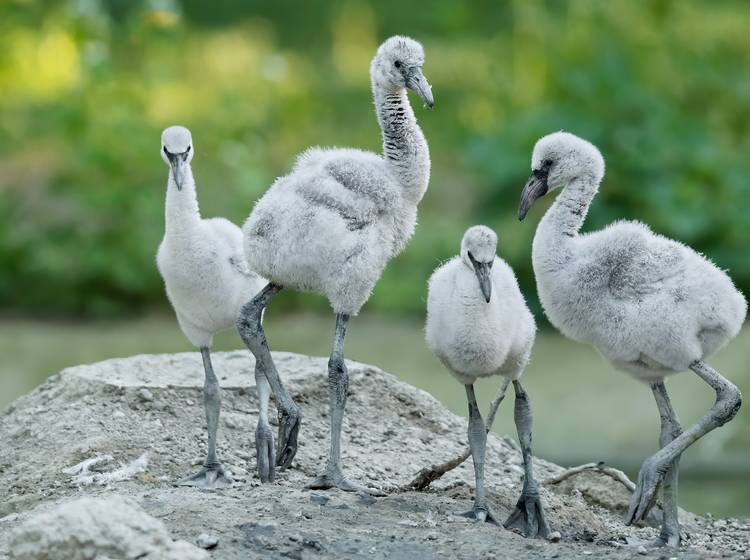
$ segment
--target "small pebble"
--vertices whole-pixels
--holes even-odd
[[[141,401],[146,402],[150,402],[154,400],[154,397],[151,391],[147,388],[143,387],[144,388],[139,389],[137,394]]]
[[[199,547],[207,550],[215,548],[218,544],[218,538],[208,534],[203,533],[198,536],[196,543]]]
[[[636,550],[637,553],[641,555],[646,555],[648,554],[648,550],[644,547],[646,546],[640,545]]]
[[[315,504],[323,506],[327,504],[329,502],[329,498],[326,496],[318,494],[312,494],[310,497],[310,501]]]
[[[561,535],[559,531],[554,531],[549,534],[548,539],[551,542],[559,542],[561,539]]]

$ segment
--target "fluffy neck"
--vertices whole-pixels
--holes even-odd
[[[571,255],[572,247],[585,220],[591,202],[598,190],[599,183],[588,176],[581,176],[568,183],[539,223],[534,242],[534,257],[553,261],[561,266]]]
[[[181,190],[178,189],[171,170],[170,170],[167,189],[165,213],[166,231],[166,236],[180,236],[199,223],[200,215],[196,192],[195,182],[189,162],[186,166],[184,179]]]
[[[383,138],[383,154],[385,160],[404,188],[405,197],[416,204],[421,200],[427,188],[430,174],[430,164],[429,149],[425,138],[418,124],[404,88],[388,90],[373,83],[373,92],[378,120]]]

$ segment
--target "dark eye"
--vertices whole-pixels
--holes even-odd
[[[186,152],[186,153],[190,152],[191,148],[191,146],[188,146]]]
[[[397,59],[394,63],[394,66],[398,69],[400,69],[402,65],[402,62],[398,60]]]
[[[168,151],[166,147],[167,146],[163,146],[163,151],[167,156],[169,152]]]
[[[554,162],[550,159],[547,159],[543,161],[543,165],[546,167],[551,167],[553,163]]]

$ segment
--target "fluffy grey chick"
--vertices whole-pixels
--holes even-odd
[[[505,523],[505,527],[520,529],[526,536],[547,538],[549,530],[533,472],[531,447],[532,433],[532,414],[528,396],[519,380],[529,359],[536,332],[535,321],[520,291],[514,272],[505,261],[496,256],[497,237],[494,231],[484,226],[473,226],[466,231],[462,239],[460,254],[438,268],[429,279],[426,331],[426,343],[458,381],[465,386],[469,409],[468,437],[474,464],[476,486],[473,511],[463,514],[479,521],[497,523],[487,504],[484,486],[484,465],[486,437],[508,384],[512,381],[515,392],[515,419],[523,456],[525,473],[522,492],[515,509]],[[474,383],[479,377],[499,375],[504,379],[490,409],[487,426],[483,422],[475,397]]]
[[[261,314],[273,296],[284,287],[319,293],[327,297],[336,316],[335,338],[328,367],[331,410],[331,447],[324,473],[310,484],[311,488],[338,488],[349,491],[364,491],[368,489],[345,478],[340,461],[340,437],[348,384],[343,348],[347,321],[365,303],[388,261],[402,250],[414,231],[418,205],[427,188],[430,170],[429,147],[417,122],[407,97],[407,88],[414,91],[430,106],[434,105],[431,89],[422,72],[424,53],[420,43],[406,37],[391,37],[380,46],[371,63],[370,72],[375,108],[383,139],[383,153],[379,154],[353,149],[310,149],[299,157],[291,173],[278,179],[257,203],[243,228],[246,254],[250,267],[269,279],[268,287],[244,307],[238,325],[241,336],[262,365],[271,385],[279,410],[278,465],[288,467],[296,452],[301,413],[280,381],[269,351],[260,321]]]
[[[186,336],[201,351],[205,373],[204,400],[208,432],[208,453],[205,465],[201,471],[178,482],[178,484],[211,488],[232,485],[232,476],[221,466],[216,453],[216,439],[221,402],[220,388],[211,363],[210,348],[215,334],[235,325],[241,306],[265,285],[265,280],[248,268],[243,252],[241,230],[225,218],[202,219],[199,211],[195,183],[190,164],[194,154],[194,149],[190,130],[180,126],[172,126],[163,131],[161,143],[160,155],[170,168],[166,195],[165,234],[157,252],[157,264],[164,281],[168,297],[175,311],[179,325]],[[256,378],[261,404],[259,429],[271,435],[267,415],[269,389],[265,376],[256,371]]]
[[[541,138],[534,147],[531,166],[532,174],[521,195],[519,217],[522,221],[533,202],[553,189],[563,189],[537,227],[533,243],[532,259],[540,301],[550,322],[567,337],[594,345],[614,366],[649,384],[656,400],[662,421],[660,441],[663,448],[643,463],[627,517],[628,524],[645,518],[655,503],[659,486],[663,486],[664,519],[660,536],[652,545],[680,546],[679,522],[677,515],[677,475],[679,458],[684,450],[702,436],[732,419],[741,405],[739,389],[704,362],[708,357],[737,335],[745,318],[747,304],[726,273],[691,248],[652,232],[645,224],[633,221],[618,221],[602,230],[584,234],[578,233],[604,174],[604,161],[596,146],[569,133],[557,132]],[[715,390],[717,401],[704,417],[683,433],[670,402],[664,382],[666,376],[690,369]]]

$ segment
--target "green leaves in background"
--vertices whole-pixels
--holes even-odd
[[[9,311],[47,315],[116,315],[166,304],[153,258],[163,230],[163,202],[167,171],[158,155],[160,131],[175,122],[192,128],[197,152],[194,164],[204,216],[223,215],[240,224],[274,178],[288,171],[297,153],[312,145],[349,145],[379,151],[380,141],[369,92],[368,64],[380,40],[394,33],[410,34],[426,44],[426,73],[435,88],[436,110],[414,107],[431,145],[434,178],[420,209],[420,226],[405,253],[392,262],[377,287],[369,306],[393,312],[423,313],[426,280],[434,267],[457,252],[462,231],[478,221],[498,229],[501,254],[515,267],[530,302],[535,302],[529,245],[540,209],[519,225],[514,216],[536,138],[562,128],[586,137],[603,149],[608,171],[586,226],[593,229],[620,218],[640,219],[706,253],[729,272],[744,291],[750,290],[750,182],[750,76],[746,71],[750,49],[750,13],[742,1],[586,1],[442,2],[432,6],[399,2],[199,2],[195,0],[80,0],[39,2],[12,0],[0,6],[0,256],[0,307]],[[323,299],[287,294],[282,305],[326,307]]]

